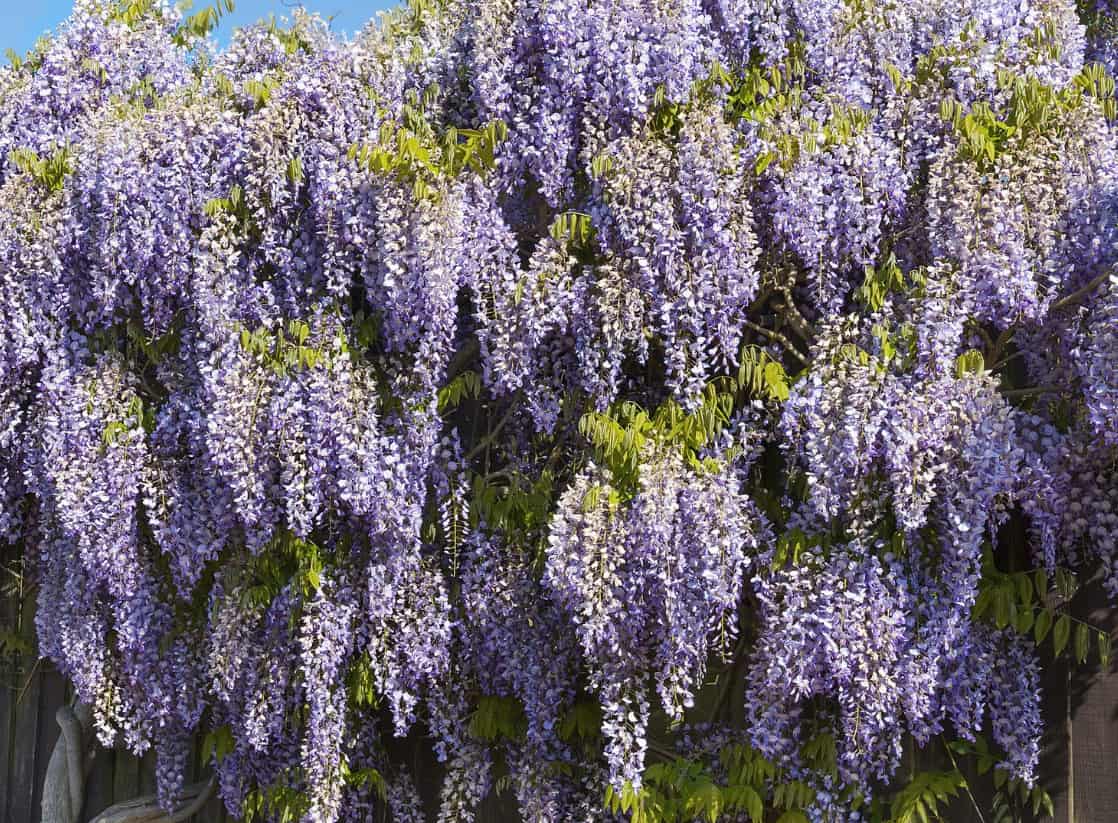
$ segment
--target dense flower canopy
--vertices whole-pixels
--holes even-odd
[[[420,730],[446,765],[438,818],[466,822],[494,786],[512,792],[526,821],[753,818],[764,804],[818,820],[886,820],[905,744],[977,753],[1026,790],[1035,783],[1040,732],[1039,653],[1051,631],[1057,655],[1074,632],[1080,658],[1090,637],[1065,611],[1076,574],[1118,592],[1118,154],[1112,70],[1118,63],[1110,5],[1046,0],[416,0],[343,42],[314,16],[244,28],[220,51],[207,34],[219,9],[185,17],[159,0],[78,0],[70,20],[0,75],[0,539],[20,547],[37,588],[38,644],[92,708],[101,742],[157,752],[161,798],[174,797],[196,739],[205,735],[224,801],[233,814],[363,821],[379,803],[400,823],[424,819],[415,776],[388,755],[390,739]],[[1011,526],[1024,535],[1025,561],[1006,565]]]

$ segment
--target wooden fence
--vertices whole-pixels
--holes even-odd
[[[1042,781],[1054,801],[1056,823],[1118,823],[1118,672],[1105,676],[1089,665],[1081,667],[1061,661],[1047,666],[1044,676],[1046,733],[1041,766]],[[42,783],[50,754],[59,734],[54,712],[70,697],[64,679],[45,661],[34,664],[12,654],[0,661],[0,823],[38,823]],[[82,821],[88,821],[109,805],[154,791],[154,760],[150,755],[139,759],[122,752],[101,751],[90,778]],[[1074,613],[1106,629],[1118,640],[1118,614],[1098,587],[1089,585],[1076,596]],[[437,767],[416,740],[400,746],[401,755],[411,760],[414,775],[437,775]],[[517,818],[508,799],[489,799],[483,807],[478,823],[513,823]],[[21,616],[13,599],[0,599],[0,625],[20,625],[28,632],[32,623],[29,605]],[[215,798],[193,819],[198,823],[234,823]],[[947,818],[954,823],[982,823],[969,799],[960,799]],[[437,780],[421,781],[421,791],[431,803]],[[194,762],[187,782],[204,777],[203,763]],[[978,807],[987,813],[989,798],[977,797]],[[921,766],[929,766],[929,755],[920,755]]]

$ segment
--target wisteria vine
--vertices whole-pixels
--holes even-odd
[[[962,775],[904,787],[904,751],[936,746],[986,762],[1039,803],[1040,667],[1052,649],[1085,659],[1095,631],[1068,610],[1076,582],[1094,577],[1118,596],[1118,139],[1115,92],[1118,20],[1109,2],[935,0],[413,0],[344,40],[314,15],[245,27],[219,49],[211,31],[228,1],[190,16],[161,0],[77,0],[69,20],[0,72],[0,537],[19,551],[36,594],[38,645],[91,708],[101,744],[157,753],[160,800],[169,805],[201,740],[228,810],[249,819],[471,821],[486,795],[510,795],[527,821],[728,820],[897,821],[920,784],[939,797],[966,787]],[[428,739],[445,777],[436,800],[393,751],[409,735]]]

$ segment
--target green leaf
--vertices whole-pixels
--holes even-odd
[[[32,643],[14,632],[7,630],[0,630],[0,653],[7,654],[29,655],[34,655],[34,647]]]
[[[1086,661],[1088,653],[1090,641],[1090,629],[1085,623],[1080,623],[1076,625],[1075,646],[1075,651],[1077,662],[1082,663]]]
[[[1041,602],[1045,600],[1048,588],[1048,580],[1047,575],[1044,569],[1037,569],[1034,573],[1033,577],[1036,593]]]
[[[765,383],[770,397],[778,401],[783,402],[789,399],[790,392],[785,371],[781,363],[774,361],[766,363],[764,371]]]
[[[975,602],[973,609],[973,620],[980,620],[989,610],[994,600],[996,590],[989,587],[981,587]]]
[[[763,823],[764,807],[761,796],[752,786],[737,784],[723,788],[723,797],[727,811],[745,811],[754,823]]]
[[[1097,636],[1097,644],[1101,667],[1105,672],[1109,667],[1111,648],[1111,639],[1108,632],[1099,630]]]
[[[346,785],[353,787],[369,786],[382,801],[386,798],[387,785],[379,770],[372,768],[350,769],[348,762],[343,760],[340,766],[340,773]]]
[[[581,508],[584,513],[589,513],[598,508],[600,502],[602,489],[600,485],[595,484],[589,487],[583,499]]]
[[[1078,588],[1078,584],[1075,575],[1067,569],[1059,568],[1056,571],[1056,589],[1062,598],[1069,600],[1073,598]]]
[[[591,164],[592,177],[595,179],[602,179],[612,171],[613,161],[610,156],[598,154],[592,159]]]
[[[755,346],[745,346],[742,351],[736,386],[737,390],[765,398],[782,402],[789,397],[789,381],[782,364],[775,360],[766,351]]]
[[[471,716],[469,724],[469,731],[471,735],[480,740],[491,742],[501,738],[516,740],[522,738],[526,728],[526,720],[522,703],[514,698],[486,695],[479,699],[478,707]]]
[[[836,769],[837,755],[836,743],[834,735],[828,732],[824,732],[815,736],[804,744],[801,751],[803,756],[811,767],[820,772],[834,774]]]
[[[956,359],[955,369],[957,377],[961,378],[967,374],[981,374],[985,368],[985,362],[982,352],[972,349],[958,356]]]
[[[1008,772],[1001,768],[996,768],[994,774],[994,782],[995,788],[1000,789],[1006,784],[1008,777]]]
[[[464,399],[475,398],[480,395],[481,383],[479,375],[470,369],[458,375],[445,386],[438,391],[438,406],[440,413],[444,414],[457,408]]]
[[[595,739],[600,736],[602,717],[601,707],[596,700],[577,700],[561,719],[558,732],[561,739],[568,742],[577,737],[587,740]]]
[[[1033,632],[1035,641],[1038,645],[1042,643],[1051,629],[1053,620],[1052,613],[1049,609],[1045,608],[1039,612],[1034,623]]]
[[[908,785],[895,795],[891,803],[892,823],[913,823],[918,820],[941,819],[939,812],[939,804],[946,804],[966,783],[965,779],[956,769],[948,772],[917,772]],[[953,746],[948,747],[959,751],[959,745]]]
[[[810,823],[810,821],[802,811],[798,810],[787,810],[777,819],[776,823]]]
[[[297,185],[303,182],[304,176],[301,158],[297,157],[293,157],[290,161],[288,166],[287,173],[288,178],[292,183]]]
[[[995,595],[995,620],[996,624],[999,629],[1005,628],[1013,618],[1011,612],[1013,608],[1012,596],[1012,592],[1008,591],[1003,587],[999,587]]]
[[[549,231],[551,235],[557,242],[569,244],[573,248],[588,248],[594,236],[594,228],[589,214],[573,211],[566,211],[557,215],[551,226]]]
[[[1060,655],[1068,643],[1071,627],[1071,621],[1069,615],[1063,613],[1056,622],[1053,631],[1053,652],[1056,657]]]
[[[695,786],[689,787],[684,806],[687,814],[692,817],[704,817],[711,823],[716,823],[722,812],[724,804],[721,791],[718,786],[708,779],[703,779]]]
[[[24,147],[16,148],[9,153],[9,161],[22,172],[29,175],[37,184],[53,193],[60,192],[64,186],[65,178],[73,172],[73,157],[69,147],[64,146],[56,150],[46,157],[42,157],[34,151]]]
[[[208,732],[203,739],[202,746],[202,756],[207,761],[218,764],[236,747],[231,727],[227,725],[222,725]]]

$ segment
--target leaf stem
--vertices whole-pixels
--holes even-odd
[[[947,743],[941,736],[941,742],[942,742],[954,769],[963,779],[963,787],[972,804],[973,808],[981,823],[986,823],[985,818],[970,788],[969,782],[962,772],[959,768],[954,755]]]
[[[466,456],[466,462],[468,462],[479,454],[494,442],[504,427],[518,407],[517,402],[519,394],[511,403],[509,408],[495,425],[470,451]]]
[[[1050,311],[1057,311],[1077,303],[1084,298],[1088,296],[1115,273],[1114,271],[1108,271],[1094,278],[1081,288],[1059,300],[1051,306]]]
[[[746,319],[743,323],[750,329],[769,338],[781,346],[786,352],[794,357],[800,364],[804,366],[808,365],[808,361],[801,351],[784,335],[778,332],[774,331]]]
[[[1038,396],[1046,394],[1057,394],[1067,391],[1066,387],[1046,385],[1017,389],[1009,389],[1001,390],[1002,395],[1008,397],[1027,397]]]

